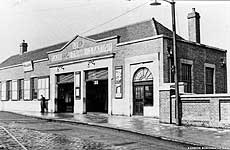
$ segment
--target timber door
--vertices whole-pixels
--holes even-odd
[[[133,114],[136,115],[143,115],[144,111],[144,106],[153,106],[153,77],[150,71],[146,68],[141,68],[136,71],[136,72],[133,79]]]
[[[144,98],[144,86],[134,86],[134,106],[133,104],[134,108],[134,115],[143,115]]]

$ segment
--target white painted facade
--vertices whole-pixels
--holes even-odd
[[[54,101],[57,96],[56,78],[55,76],[59,74],[75,72],[81,72],[81,95],[80,99],[76,99],[75,92],[74,95],[74,113],[79,113],[81,114],[86,112],[86,103],[85,99],[86,95],[85,76],[85,71],[90,70],[98,69],[103,68],[107,68],[108,70],[108,114],[112,114],[112,107],[111,90],[112,70],[112,56],[114,55],[106,55],[108,56],[94,58],[90,58],[90,60],[94,60],[94,65],[89,65],[89,59],[82,60],[79,62],[77,62],[69,64],[65,64],[63,67],[63,69],[58,71],[58,66],[52,67],[50,69],[50,85],[51,100],[52,100],[49,107],[50,107],[51,110],[49,111],[55,111],[57,106],[55,106],[55,102]]]

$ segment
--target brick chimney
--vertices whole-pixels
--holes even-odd
[[[24,39],[23,41],[20,45],[20,54],[22,54],[26,52],[27,52],[27,50],[28,44],[24,42],[26,41]]]
[[[189,40],[195,42],[200,43],[200,17],[199,13],[195,11],[195,8],[192,8],[192,12],[188,14],[187,19],[188,17],[188,28]]]

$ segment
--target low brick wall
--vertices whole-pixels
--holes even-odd
[[[217,127],[230,128],[230,95],[228,94],[189,94],[191,95],[185,94],[187,95],[181,95],[180,97],[182,105],[182,124],[185,125],[193,125],[200,126],[213,127]],[[175,96],[172,96],[172,89],[168,88],[169,89],[160,89],[160,122],[165,123],[175,123]]]

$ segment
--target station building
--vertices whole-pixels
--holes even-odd
[[[153,18],[149,20],[114,29],[86,37],[78,35],[69,41],[31,51],[27,51],[28,44],[24,41],[20,46],[20,53],[9,58],[0,64],[0,89],[1,93],[0,110],[11,111],[23,110],[28,111],[40,111],[40,103],[39,98],[42,93],[48,101],[49,112],[69,112],[76,113],[99,112],[116,115],[141,115],[146,116],[159,117],[159,88],[166,83],[174,83],[173,79],[172,32]],[[189,37],[189,41],[177,35],[177,56],[179,71],[179,79],[183,88],[180,92],[187,93],[195,93],[199,94],[204,93],[225,93],[227,89],[226,68],[225,64],[226,56],[226,50],[205,45],[200,43],[200,31],[199,14],[194,10],[188,14]]]

